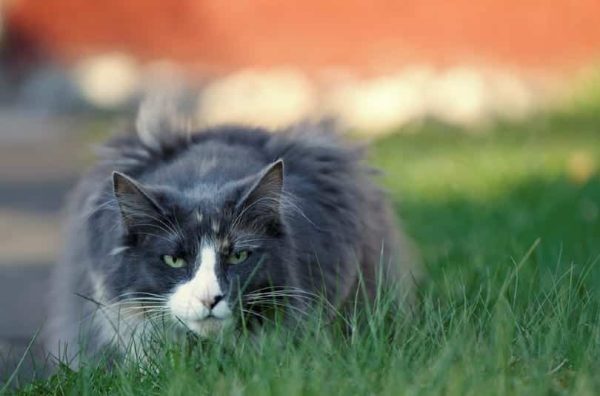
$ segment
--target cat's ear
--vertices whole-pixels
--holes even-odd
[[[279,219],[281,203],[283,194],[284,170],[283,160],[280,159],[264,168],[260,174],[257,180],[243,197],[238,205],[243,212],[245,217],[269,219]]]
[[[137,224],[141,224],[151,222],[163,213],[162,209],[159,205],[144,189],[138,182],[126,175],[118,172],[113,172],[112,176],[113,182],[113,190],[119,206],[123,222],[129,231]]]

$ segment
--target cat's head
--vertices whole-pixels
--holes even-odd
[[[244,307],[244,297],[249,292],[285,283],[286,275],[284,262],[289,259],[291,252],[282,215],[283,179],[283,163],[280,159],[252,177],[220,185],[201,185],[180,191],[166,185],[153,185],[149,182],[143,184],[121,173],[113,173],[114,191],[123,225],[122,246],[114,249],[120,265],[108,276],[112,295],[143,304],[147,316],[164,315],[197,334],[204,335],[222,327]]]

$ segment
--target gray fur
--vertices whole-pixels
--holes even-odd
[[[91,354],[102,347],[134,336],[112,311],[99,309],[114,301],[121,302],[138,292],[169,293],[175,285],[190,278],[197,267],[178,272],[161,264],[157,258],[161,251],[177,248],[181,255],[193,257],[200,241],[205,237],[216,241],[224,252],[233,245],[247,247],[261,253],[247,264],[232,268],[219,264],[219,282],[231,301],[238,299],[240,294],[266,287],[280,287],[324,296],[333,307],[341,308],[355,297],[361,277],[370,296],[374,296],[378,272],[406,298],[414,296],[414,280],[420,273],[408,239],[397,230],[390,207],[382,192],[372,181],[374,171],[363,163],[361,150],[343,143],[328,127],[304,124],[276,133],[244,127],[222,127],[187,133],[177,133],[164,123],[148,121],[148,111],[142,111],[143,119],[137,123],[140,131],[113,138],[102,148],[100,161],[81,181],[69,199],[64,254],[54,274],[50,325],[47,340],[49,348],[57,353],[68,345],[67,357],[73,358],[81,350],[80,335],[84,334]]]

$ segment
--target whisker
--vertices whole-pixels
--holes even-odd
[[[255,311],[250,310],[246,309],[242,309],[241,311],[251,316],[255,316],[260,318],[266,321],[272,322],[272,320],[261,314]]]
[[[300,311],[302,311],[302,313],[307,314],[307,312],[301,308],[290,304],[286,304],[280,301],[269,299],[265,299],[267,300],[258,300],[250,302],[246,305],[251,306],[274,306],[293,309]]]

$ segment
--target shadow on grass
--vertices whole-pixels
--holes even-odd
[[[453,196],[443,200],[404,200],[397,209],[421,249],[428,268],[433,294],[441,298],[464,292],[461,287],[466,286],[468,296],[491,282],[497,290],[507,276],[538,237],[541,241],[529,261],[519,272],[523,297],[534,290],[552,289],[553,278],[571,269],[576,273],[586,270],[600,258],[600,177],[593,178],[583,185],[574,184],[563,176],[549,180],[541,178],[530,179],[503,195],[483,202]],[[590,272],[586,280],[586,287],[600,298],[600,262]]]

